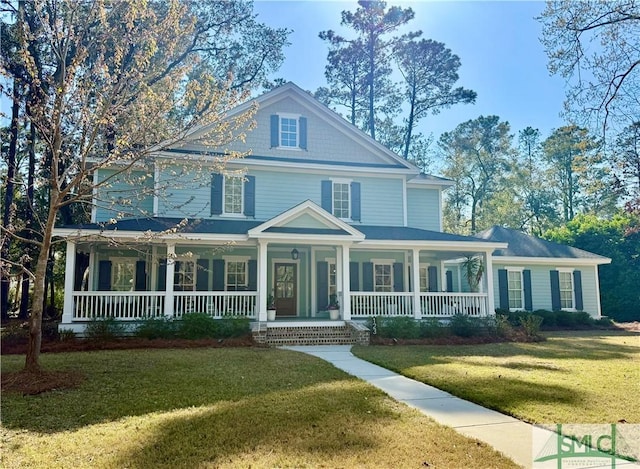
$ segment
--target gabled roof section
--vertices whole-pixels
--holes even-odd
[[[279,234],[314,235],[333,235],[348,238],[354,241],[364,241],[364,234],[355,228],[332,215],[310,200],[306,201],[247,231],[250,238],[275,237]]]
[[[534,237],[517,230],[496,226],[494,226],[486,230],[476,234],[475,237],[485,240],[507,242],[509,247],[505,249],[499,249],[494,252],[494,256],[501,257],[547,258],[558,259],[565,259],[588,260],[598,264],[604,264],[609,263],[611,259],[584,250]]]
[[[449,187],[454,185],[456,183],[450,179],[429,174],[420,173],[420,174],[407,180],[407,186],[424,187]]]

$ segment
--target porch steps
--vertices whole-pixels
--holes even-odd
[[[253,329],[255,342],[264,343],[273,346],[297,345],[369,345],[369,331],[364,325],[351,321],[323,321],[319,323],[290,321],[281,323],[275,322],[255,324]]]

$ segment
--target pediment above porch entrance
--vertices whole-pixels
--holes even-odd
[[[364,234],[355,228],[336,217],[308,199],[307,201],[297,205],[269,220],[249,230],[248,234],[249,238],[260,239],[278,239],[282,238],[293,239],[301,239],[335,241],[344,241],[359,242],[365,239]]]

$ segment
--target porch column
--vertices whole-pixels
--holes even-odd
[[[165,316],[170,317],[174,317],[174,284],[175,262],[175,243],[171,243],[167,245],[166,281],[165,299],[164,310]]]
[[[75,278],[76,250],[76,245],[74,241],[68,240],[66,246],[65,280],[64,287],[64,299],[63,308],[62,323],[71,323],[73,318],[74,308],[74,298],[73,298]]]
[[[420,301],[420,292],[419,257],[419,249],[415,248],[412,251],[412,281],[413,299],[414,319],[421,319],[422,315]]]
[[[488,309],[487,314],[491,315],[495,314],[495,305],[494,296],[493,279],[492,256],[492,252],[488,251],[484,253],[485,261],[485,271],[487,294],[487,305]]]
[[[347,321],[351,320],[351,305],[350,282],[350,250],[349,245],[346,244],[341,247],[341,257],[342,285],[342,316],[343,320]]]
[[[267,280],[268,267],[267,262],[267,249],[268,243],[265,241],[259,241],[257,249],[258,253],[257,269],[258,285],[258,303],[257,318],[259,322],[267,322],[267,297],[269,293],[268,291]]]

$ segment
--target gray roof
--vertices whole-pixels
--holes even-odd
[[[517,257],[565,258],[604,260],[608,258],[587,251],[534,237],[517,230],[496,226],[494,226],[486,230],[476,234],[475,237],[491,241],[508,243],[508,248],[504,249],[497,249],[493,254],[494,256]]]
[[[408,227],[359,225],[351,225],[364,234],[367,240],[376,240],[433,241],[477,242],[480,241],[472,237]]]

